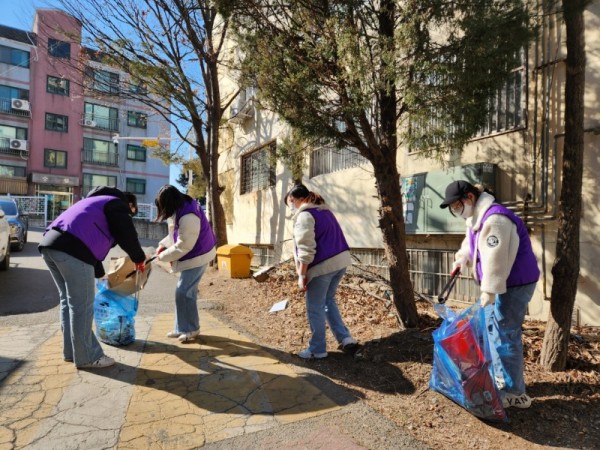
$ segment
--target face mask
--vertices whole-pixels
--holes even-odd
[[[465,219],[469,218],[473,216],[474,208],[474,206],[470,203],[463,202],[463,208],[460,214],[461,217]]]
[[[290,203],[289,208],[292,214],[294,214],[298,211],[297,210],[296,206]]]

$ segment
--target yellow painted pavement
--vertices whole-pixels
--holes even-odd
[[[192,343],[183,343],[164,337],[173,327],[173,314],[160,315],[154,318],[138,369],[135,384],[118,443],[118,449],[179,449],[196,448],[205,444],[330,412],[339,407],[306,379],[278,360],[262,348],[228,327],[206,311],[201,312],[201,337]]]

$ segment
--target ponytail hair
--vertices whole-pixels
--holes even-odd
[[[306,199],[310,203],[317,205],[325,204],[323,197],[316,193],[308,190],[305,186],[301,184],[297,184],[287,193],[284,200],[286,205],[288,204],[288,199],[290,196],[296,199]]]

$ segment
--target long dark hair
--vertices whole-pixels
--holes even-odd
[[[287,193],[284,200],[286,205],[288,205],[288,199],[290,196],[296,199],[307,199],[308,202],[317,205],[325,204],[325,200],[318,194],[314,192],[308,190],[305,186],[301,184],[297,184]]]
[[[156,221],[162,221],[174,215],[177,210],[185,203],[189,201],[193,201],[193,198],[186,194],[182,193],[175,187],[171,185],[164,185],[159,190],[155,199],[155,204],[157,208],[157,216]]]

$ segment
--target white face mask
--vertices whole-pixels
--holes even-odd
[[[470,203],[463,202],[463,208],[460,214],[461,217],[465,219],[469,218],[473,216],[474,208],[474,206]]]

